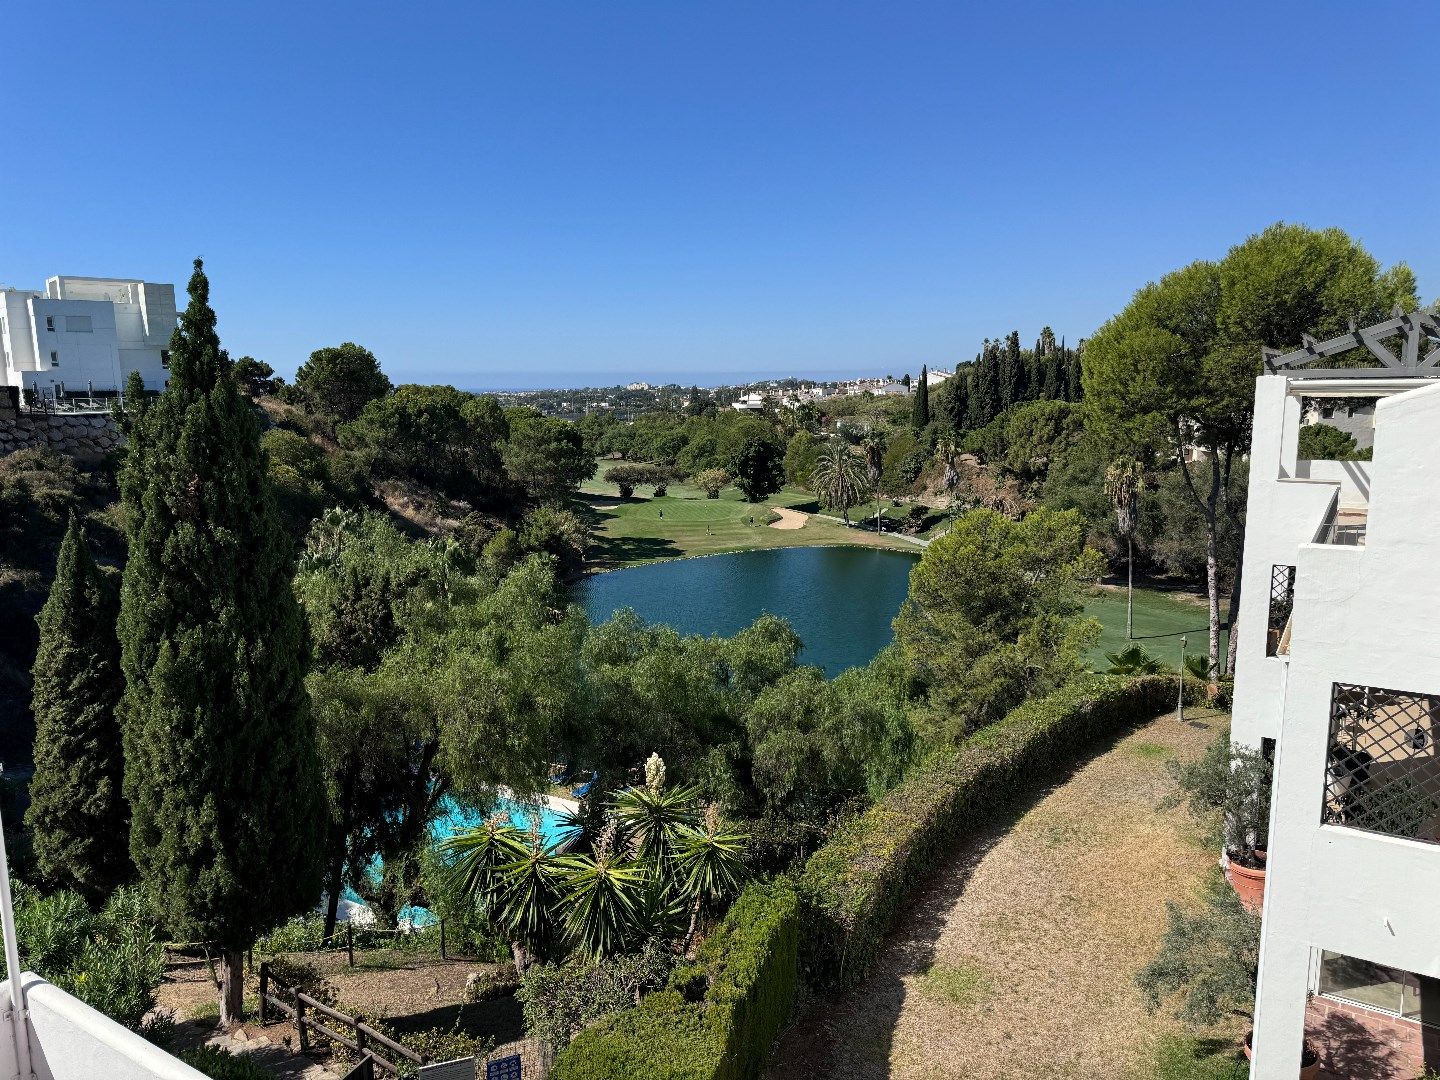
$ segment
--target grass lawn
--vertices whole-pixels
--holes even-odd
[[[813,494],[788,487],[760,504],[748,504],[736,488],[727,488],[718,500],[707,499],[702,491],[687,484],[673,484],[664,498],[638,497],[622,501],[616,488],[598,477],[582,485],[579,497],[582,508],[586,509],[596,530],[596,561],[605,569],[672,558],[773,547],[850,545],[874,546],[913,551],[918,548],[898,539],[811,517],[800,529],[781,530],[768,527],[771,507],[792,508],[809,514],[819,510]]]
[[[1206,652],[1208,639],[1208,616],[1203,594],[1136,588],[1134,594],[1134,638],[1146,651],[1173,670],[1178,666],[1181,635],[1186,636],[1186,655]],[[1125,649],[1126,594],[1124,588],[1101,587],[1087,605],[1087,613],[1101,622],[1102,629],[1101,641],[1086,655],[1093,668],[1103,671],[1108,665],[1104,654]],[[1222,626],[1221,651],[1227,647],[1227,635]],[[1225,611],[1222,600],[1222,618]]]

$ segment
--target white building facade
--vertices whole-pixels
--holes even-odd
[[[0,385],[21,388],[28,397],[55,398],[93,393],[112,393],[122,390],[131,372],[139,372],[149,390],[162,390],[168,378],[169,340],[178,322],[174,286],[126,279],[55,276],[47,279],[44,292],[0,288]]]
[[[1251,1076],[1260,1080],[1294,1080],[1307,1040],[1330,1074],[1411,1080],[1440,1059],[1440,701],[1440,373],[1411,345],[1381,368],[1315,370],[1297,364],[1357,347],[1362,333],[1435,340],[1440,330],[1428,316],[1401,316],[1381,326],[1280,358],[1257,380],[1231,741],[1271,753],[1275,768]],[[1309,399],[1376,399],[1373,462],[1298,461],[1299,431]]]

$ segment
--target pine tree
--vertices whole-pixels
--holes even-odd
[[[912,405],[912,424],[918,430],[922,430],[930,424],[930,414],[928,380],[928,366],[922,365],[922,369],[918,383],[915,388]]]
[[[128,847],[129,813],[122,796],[123,760],[117,708],[123,688],[116,628],[117,594],[96,568],[80,522],[72,513],[59,553],[55,579],[38,619],[41,640],[33,668],[33,708],[36,724],[33,776],[26,822],[32,831],[36,862],[48,884],[74,890],[97,906],[133,873]]]
[[[291,585],[292,551],[277,514],[255,412],[239,391],[220,343],[201,262],[197,259],[189,287],[190,302],[171,340],[171,374],[167,390],[148,404],[134,431],[120,483],[131,547],[122,586],[119,634],[126,687],[121,709],[126,762],[125,793],[132,810],[130,849],[142,882],[157,900],[168,931],[183,940],[212,942],[223,954],[221,1021],[228,1024],[243,1016],[242,953],[260,934],[316,902],[326,807],[309,704],[303,682],[309,647]]]

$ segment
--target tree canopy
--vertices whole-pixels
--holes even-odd
[[[393,385],[380,368],[378,359],[367,349],[350,341],[340,345],[315,350],[296,372],[295,387],[305,402],[314,411],[343,422],[353,421],[359,417],[366,404],[390,393]]]

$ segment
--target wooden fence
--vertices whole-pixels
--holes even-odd
[[[428,1064],[425,1058],[357,1019],[340,1012],[304,993],[297,987],[287,985],[271,973],[269,963],[261,962],[259,976],[259,1022],[265,1025],[272,1009],[293,1021],[297,1031],[298,1047],[301,1054],[308,1052],[312,1031],[360,1054],[362,1059],[357,1069],[364,1067],[367,1059],[373,1062],[369,1075],[373,1077],[373,1067],[377,1066],[396,1076],[401,1075],[402,1067],[379,1051],[393,1054],[416,1066]],[[316,1018],[317,1014],[326,1020],[351,1028],[348,1036]],[[368,1074],[352,1070],[351,1075],[358,1079]]]

